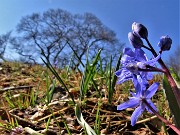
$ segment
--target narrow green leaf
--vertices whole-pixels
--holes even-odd
[[[100,49],[94,60],[91,65],[90,63],[89,65],[88,58],[86,61],[86,66],[84,71],[83,76],[81,83],[81,84],[80,88],[81,87],[80,91],[81,95],[81,98],[84,97],[87,92],[88,86],[91,80],[93,80],[93,78],[96,72],[95,73],[96,67],[96,66],[100,57],[101,50]]]
[[[11,101],[9,97],[6,96],[5,98],[8,103],[10,107],[14,108],[15,106],[12,101]]]
[[[55,76],[59,82],[60,83],[62,84],[65,89],[68,93],[68,94],[72,100],[72,101],[74,104],[75,105],[76,104],[73,97],[68,89],[66,85],[62,79],[53,67],[48,61],[48,63],[42,58],[41,57],[42,60],[45,64]],[[47,58],[46,57],[46,59],[47,59]]]
[[[98,106],[96,114],[95,127],[96,133],[99,135],[100,135],[100,123],[101,125],[100,118],[100,113],[101,101],[99,99],[98,104]]]
[[[67,124],[65,119],[61,113],[60,114],[60,115],[63,121],[65,127],[68,133],[68,135],[72,135],[70,130]]]
[[[115,71],[119,70],[120,66],[120,62],[122,57],[122,53],[121,52],[116,65]],[[113,75],[112,82],[112,88],[114,91],[115,84],[116,86],[117,76]]]
[[[47,123],[46,121],[45,129],[48,130],[51,120],[51,117],[49,117]]]
[[[80,57],[79,57],[77,53],[72,46],[68,43],[68,44],[73,51],[78,60],[82,65],[84,68],[85,66],[82,61]]]
[[[112,56],[111,56],[109,65],[109,69],[108,80],[108,103],[111,104],[113,94],[112,85],[112,79],[111,81],[112,77]]]
[[[176,127],[180,129],[180,111],[177,101],[174,99],[176,99],[174,95],[171,87],[166,76],[164,74],[163,85],[163,86],[165,90],[166,95],[169,105],[171,111],[174,116],[175,122]]]
[[[117,75],[116,77],[113,73],[113,75],[109,74],[113,77],[110,78],[112,79],[110,85],[111,85],[110,89],[112,90],[109,90],[109,96],[107,97],[109,97],[108,101],[110,102],[108,103],[111,103],[112,97],[115,90],[116,80],[117,82]],[[115,71],[119,70],[120,66],[120,62],[122,55],[122,54],[121,52],[116,65]],[[112,65],[111,63],[112,61],[109,63]],[[110,71],[111,73],[111,68]],[[110,67],[111,67],[111,66],[110,65]]]
[[[90,135],[96,135],[95,131],[92,129],[84,119],[79,106],[76,104],[75,109],[75,114],[77,118],[78,123],[82,126],[85,131],[86,129],[87,134]]]

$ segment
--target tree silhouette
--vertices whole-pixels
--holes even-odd
[[[170,55],[166,63],[168,64],[168,66],[172,68],[173,72],[175,72],[180,78],[180,53],[179,55],[180,49],[180,45],[178,45],[173,53],[173,55]]]
[[[11,32],[8,32],[5,34],[0,35],[0,59],[4,61],[5,61],[4,55],[6,50],[7,46],[8,43],[10,38]]]
[[[17,26],[17,35],[11,38],[11,43],[14,49],[16,49],[18,53],[22,56],[28,61],[38,62],[41,58],[38,56],[43,56],[47,58],[47,60],[53,64],[58,62],[58,66],[62,67],[67,65],[72,59],[73,63],[73,67],[78,67],[80,63],[79,58],[82,62],[84,58],[85,60],[85,55],[88,49],[89,58],[93,58],[99,49],[102,49],[101,59],[102,57],[104,64],[110,59],[110,54],[114,59],[118,56],[122,49],[123,45],[117,38],[115,33],[107,27],[94,15],[90,13],[86,13],[82,15],[78,14],[74,15],[64,10],[58,9],[50,9],[42,14],[38,13],[33,13],[32,15],[28,15],[22,18]]]

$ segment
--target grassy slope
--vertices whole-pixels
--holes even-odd
[[[34,130],[41,131],[44,129],[48,129],[47,134],[57,133],[64,134],[70,132],[73,134],[79,134],[84,132],[81,128],[76,119],[73,105],[63,85],[58,82],[48,69],[39,65],[30,65],[13,62],[7,62],[5,63],[1,63],[0,68],[0,94],[1,98],[0,102],[0,112],[1,134],[10,133],[12,129],[20,125],[24,127],[29,127]],[[57,69],[57,71],[73,97],[76,103],[80,103],[83,116],[86,121],[97,133],[116,134],[141,134],[139,133],[151,134],[164,133],[163,124],[155,117],[148,113],[144,113],[137,123],[133,128],[130,124],[130,117],[134,109],[129,109],[122,111],[117,111],[116,106],[124,101],[126,101],[129,95],[128,90],[134,88],[130,81],[117,86],[116,85],[111,104],[108,101],[108,84],[107,80],[109,73],[105,70],[103,74],[94,73],[93,80],[88,83],[86,94],[81,101],[79,100],[80,94],[80,90],[82,83],[83,73]],[[164,117],[172,121],[170,113],[161,88],[159,90],[153,100]],[[161,76],[157,75],[154,79],[154,81],[161,80]]]

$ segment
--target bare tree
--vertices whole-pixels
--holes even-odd
[[[4,55],[6,50],[7,46],[10,36],[11,32],[7,32],[6,34],[0,35],[0,59],[4,61],[5,61]]]
[[[77,53],[80,59],[85,59],[85,54],[88,48],[89,50],[89,56],[91,59],[94,58],[97,53],[99,49],[102,49],[101,58],[103,58],[104,63],[108,62],[111,54],[113,57],[113,58],[117,57],[122,49],[123,45],[123,44],[120,43],[116,37],[116,35],[114,32],[104,25],[102,23],[97,17],[90,13],[86,13],[83,15],[75,15],[75,20],[76,24],[75,25],[74,30],[69,36],[71,40],[68,42]],[[79,64],[78,60],[76,64],[77,67]]]
[[[67,65],[69,62],[71,56],[77,56],[72,58],[73,62],[76,67],[80,65],[79,58],[82,62],[88,49],[90,58],[93,58],[98,50],[102,48],[102,58],[107,61],[109,58],[110,54],[115,58],[119,54],[122,49],[123,44],[120,43],[116,37],[115,33],[104,25],[102,23],[97,17],[92,14],[88,13],[81,15],[78,14],[74,15],[66,11],[59,9],[53,10],[55,9],[50,9],[42,14],[36,13],[23,17],[20,22],[17,26],[17,30],[18,36],[14,36],[11,40],[11,42],[14,47],[20,55],[26,57],[26,59],[31,61],[38,62],[40,55],[46,57],[49,62],[54,63],[58,62],[60,66]],[[77,59],[78,55],[79,59]]]
[[[173,53],[173,55],[170,55],[168,60],[167,61],[168,66],[172,68],[175,73],[180,77],[180,52],[179,54],[180,50],[180,44],[179,47],[178,45]]]

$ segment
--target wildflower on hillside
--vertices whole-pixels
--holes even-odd
[[[144,38],[144,39],[148,37],[148,32],[147,28],[143,25],[139,23],[134,22],[132,25],[132,29],[133,33],[139,37],[140,38]]]
[[[143,41],[137,36],[131,32],[128,33],[128,38],[131,45],[133,45],[134,48],[141,48],[143,45]]]
[[[146,88],[147,85],[148,87],[148,81],[146,80],[151,80],[153,77],[152,73],[138,70],[141,69],[146,69],[146,66],[149,65],[153,66],[157,61],[160,57],[160,55],[159,55],[155,58],[151,60],[148,60],[146,56],[146,55],[142,49],[135,49],[134,51],[130,48],[125,48],[123,51],[123,55],[121,59],[122,68],[119,70],[115,72],[115,74],[118,78],[117,84],[119,84],[131,79],[133,80],[134,84],[138,83],[135,81],[138,81],[140,83]]]
[[[144,101],[146,100],[149,105],[156,111],[157,111],[156,107],[155,106],[151,100],[150,98],[155,94],[158,88],[159,84],[160,83],[154,83],[146,90],[145,91],[141,89],[140,84],[138,85],[136,85],[135,90],[136,88],[136,93],[131,92],[131,95],[134,97],[129,97],[129,100],[117,106],[117,110],[122,110],[128,108],[133,108],[137,107],[133,113],[131,117],[131,125],[134,126],[136,122],[139,117],[145,110],[145,109],[151,113],[153,113],[148,107]]]
[[[170,50],[172,42],[172,39],[168,36],[163,36],[159,39],[161,40],[159,41],[158,45],[161,49],[162,51],[169,50]]]

